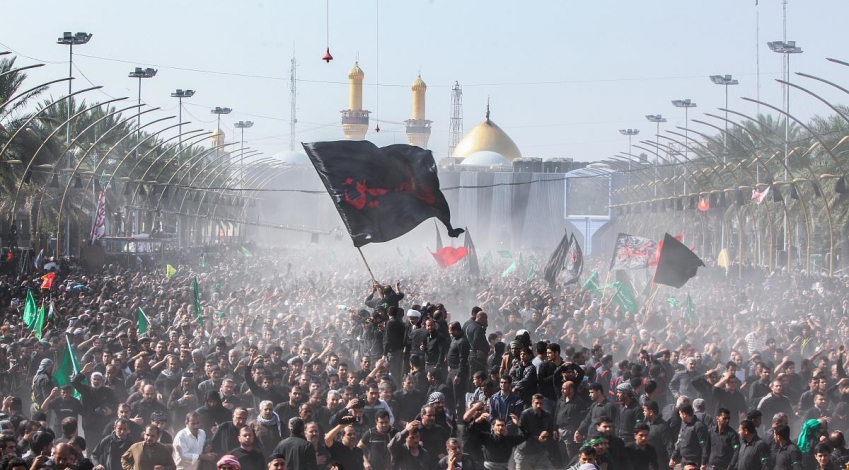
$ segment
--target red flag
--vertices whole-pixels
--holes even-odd
[[[456,248],[449,246],[437,250],[436,252],[431,252],[431,254],[437,262],[441,268],[445,269],[456,263],[467,255],[467,249],[463,247]]]
[[[51,289],[55,277],[55,273],[51,272],[41,277],[42,281],[43,281],[42,284],[41,288],[44,289]]]
[[[763,192],[759,192],[756,188],[753,188],[752,193],[752,199],[759,205],[761,204],[768,193],[769,193],[770,187],[768,186]]]
[[[652,257],[649,261],[648,266],[657,266],[660,259],[660,255],[663,247],[663,239],[657,243],[657,247]],[[679,242],[683,240],[684,232],[673,238]]]

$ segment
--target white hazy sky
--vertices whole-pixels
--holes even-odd
[[[689,116],[697,118],[724,105],[724,90],[707,79],[710,74],[733,74],[741,84],[730,89],[730,108],[754,115],[757,106],[738,97],[757,97],[756,49],[760,51],[760,97],[781,107],[780,56],[768,50],[765,42],[782,39],[782,0],[742,0],[550,1],[522,2],[499,0],[329,0],[329,44],[335,60],[328,65],[320,60],[325,48],[326,2],[321,0],[232,1],[208,0],[149,1],[61,0],[7,1],[0,36],[0,50],[11,49],[21,54],[19,66],[41,61],[49,65],[29,73],[33,83],[68,76],[68,48],[54,43],[64,30],[94,32],[92,42],[75,50],[75,88],[103,84],[103,92],[87,93],[89,101],[137,95],[137,81],[126,76],[136,66],[159,68],[157,77],[143,82],[142,101],[163,108],[158,117],[177,114],[177,101],[168,95],[177,88],[197,90],[195,97],[186,101],[184,118],[212,131],[216,122],[208,109],[219,106],[235,109],[221,124],[230,139],[236,120],[254,120],[255,126],[246,132],[246,144],[269,155],[288,150],[290,110],[289,70],[293,49],[298,62],[298,141],[335,140],[342,137],[339,110],[347,107],[347,73],[358,56],[365,74],[364,107],[380,117],[382,133],[367,136],[378,145],[405,142],[403,121],[410,117],[410,86],[419,71],[427,84],[427,118],[434,121],[430,146],[438,159],[447,154],[451,87],[456,79],[463,87],[466,131],[483,119],[487,97],[492,101],[492,119],[511,135],[525,156],[596,160],[627,150],[627,139],[617,132],[624,127],[642,130],[641,138],[654,140],[654,125],[645,121],[645,114],[662,114],[670,120],[667,126],[684,126],[684,111],[671,106],[670,100],[690,98],[699,105]],[[849,68],[827,62],[826,57],[849,60],[849,30],[845,26],[849,5],[845,0],[789,0],[786,39],[795,40],[805,53],[793,56],[790,68],[848,84]],[[826,106],[795,91],[790,112],[803,117],[828,113]],[[847,97],[811,80],[794,77],[794,81],[843,104]],[[756,11],[760,16],[760,40],[756,42]],[[64,95],[62,84],[50,92],[55,96]]]

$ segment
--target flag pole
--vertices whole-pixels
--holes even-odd
[[[362,251],[360,247],[356,247],[363,261],[372,280],[375,285],[378,285],[378,283]]]
[[[607,286],[608,284],[609,279],[610,275],[610,270],[608,270],[603,286]],[[606,292],[605,293],[606,289],[602,289],[602,297],[600,300],[599,305],[603,304]]]

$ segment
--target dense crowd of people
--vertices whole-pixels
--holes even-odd
[[[469,276],[461,263],[444,271],[434,264],[397,258],[372,260],[373,271],[392,282],[371,282],[359,257],[347,256],[344,248],[265,249],[251,245],[190,250],[166,262],[177,267],[172,276],[163,269],[108,267],[98,274],[59,268],[51,289],[41,289],[41,271],[0,281],[0,392],[3,396],[0,422],[1,470],[376,470],[683,469],[690,470],[843,469],[849,462],[844,433],[849,427],[849,384],[843,340],[849,331],[849,278],[747,268],[742,279],[715,266],[704,269],[680,292],[651,285],[648,273],[631,271],[629,281],[641,302],[638,312],[624,312],[607,292],[590,292],[577,285],[549,287],[539,276],[502,275],[504,259],[482,264],[483,276]],[[22,319],[28,290],[48,313],[41,331],[26,327]],[[584,276],[596,268],[605,279],[604,260],[588,258]],[[689,293],[693,307],[683,305],[683,292]],[[198,282],[198,315],[193,281]],[[546,259],[542,252],[526,259]]]

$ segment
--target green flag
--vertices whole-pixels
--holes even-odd
[[[28,329],[32,330],[36,317],[37,309],[37,305],[35,301],[31,290],[27,289],[27,295],[23,315],[23,321]]]
[[[612,287],[616,289],[613,299],[624,311],[631,312],[636,312],[638,308],[638,304],[630,290],[622,282],[615,282]]]
[[[484,257],[483,256],[482,263],[485,265],[489,264],[493,262],[493,259],[491,251],[488,251]]]
[[[508,250],[498,250],[497,252],[501,258],[509,259],[512,258],[512,255],[510,251]]]
[[[245,257],[252,257],[252,253],[244,247],[241,247],[240,250],[241,254]]]
[[[150,322],[146,315],[140,307],[137,315],[137,326],[138,334],[142,334],[146,333],[149,329]]]
[[[165,271],[166,275],[166,279],[170,279],[176,274],[177,270],[171,265],[166,263],[166,267]]]
[[[55,380],[57,387],[61,387],[65,385],[71,385],[72,378],[79,372],[80,368],[71,343],[66,334],[66,345],[62,360],[58,367],[53,374],[53,379]],[[81,397],[78,391],[74,388],[73,393],[74,398],[80,399]]]
[[[593,271],[591,275],[585,282],[582,287],[587,290],[595,297],[600,300],[602,296],[602,291],[597,284],[599,279],[597,271]]]
[[[516,260],[509,267],[502,272],[501,277],[505,278],[514,272],[518,267]]]
[[[673,294],[667,299],[668,305],[669,303],[670,308],[676,308],[681,306],[681,304],[676,298]]]
[[[41,306],[38,310],[36,318],[34,324],[34,332],[36,337],[40,340],[42,339],[42,330],[44,326],[46,320],[46,316],[43,302]]]
[[[199,294],[199,290],[198,286],[197,277],[194,277],[193,280],[194,304],[194,309],[196,318],[198,322],[203,329],[204,323],[202,315]]]
[[[685,302],[684,315],[689,319],[691,323],[694,322],[696,313],[695,312],[695,308],[691,297],[688,292]]]
[[[526,281],[530,281],[533,279],[535,272],[535,264],[533,264],[531,265],[526,277]]]
[[[207,260],[205,254],[203,254],[201,260],[201,266],[202,268],[206,268],[207,266]]]

